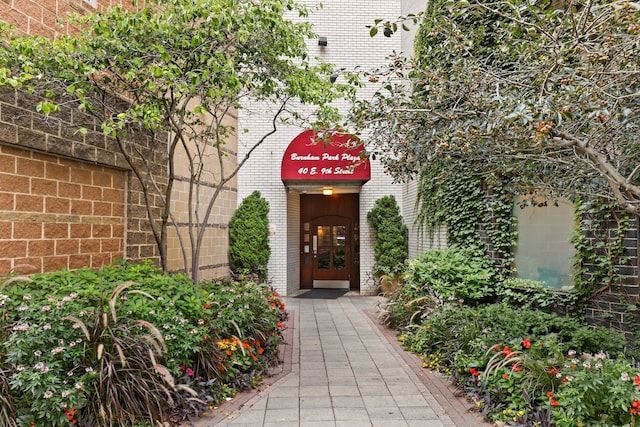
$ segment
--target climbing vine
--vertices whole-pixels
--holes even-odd
[[[620,268],[628,263],[628,259],[625,255],[623,240],[626,233],[629,229],[629,215],[616,209],[612,202],[594,202],[587,204],[578,199],[574,204],[575,210],[576,227],[572,237],[572,242],[576,249],[574,285],[577,293],[585,300],[589,300],[621,283],[623,277]]]
[[[418,208],[417,222],[423,225],[430,238],[443,225],[446,229],[448,243],[469,249],[480,255],[489,256],[501,272],[508,272],[511,268],[517,235],[513,213],[513,195],[509,192],[506,184],[495,179],[491,182],[481,179],[479,174],[475,173],[467,167],[455,167],[453,163],[435,161],[422,171],[419,181],[417,204]]]
[[[613,202],[594,201],[587,204],[578,199],[575,204],[576,220],[576,227],[572,237],[572,241],[576,249],[574,287],[578,300],[578,308],[581,312],[586,304],[604,293],[614,293],[619,299],[619,304],[629,318],[634,318],[637,310],[634,297],[630,296],[626,285],[626,278],[632,274],[629,255],[625,252],[624,240],[630,228],[630,217],[628,213],[620,211]],[[635,322],[625,322],[628,331],[635,333]]]

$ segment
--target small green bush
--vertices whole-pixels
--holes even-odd
[[[419,257],[410,261],[404,276],[406,284],[422,290],[431,289],[441,296],[444,300],[455,299],[461,299],[467,301],[479,301],[492,295],[492,279],[494,275],[494,271],[489,265],[488,259],[475,257],[471,252],[455,247],[450,248],[429,250]]]
[[[229,257],[232,271],[239,275],[255,274],[262,279],[267,278],[267,266],[270,256],[268,215],[269,205],[266,199],[262,198],[259,191],[255,191],[244,199],[234,213],[229,224]]]
[[[376,265],[373,272],[375,277],[379,277],[386,274],[394,275],[403,271],[404,263],[408,256],[408,230],[400,214],[399,208],[393,195],[388,195],[377,200],[372,210],[368,213],[367,218],[373,229],[375,238],[374,255]]]

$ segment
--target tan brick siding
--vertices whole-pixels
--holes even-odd
[[[130,0],[96,0],[97,8],[92,7],[93,1],[77,0],[0,0],[0,21],[14,25],[20,33],[32,35],[51,36],[58,34],[71,34],[77,30],[57,20],[61,17],[65,17],[68,13],[86,13],[104,9],[110,6],[122,5],[130,10],[134,8]],[[142,0],[139,4],[145,4]]]
[[[87,266],[98,268],[124,256],[126,172],[8,146],[0,145],[0,276],[15,269],[25,273],[56,270],[61,268],[72,269]]]

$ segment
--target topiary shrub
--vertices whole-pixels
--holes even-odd
[[[234,213],[229,224],[229,258],[232,271],[236,274],[241,275],[254,274],[263,280],[267,275],[267,266],[270,256],[268,219],[269,205],[259,191],[255,191],[245,198]]]
[[[404,268],[404,263],[408,256],[408,230],[400,214],[399,208],[393,195],[388,195],[377,200],[372,210],[368,213],[367,218],[373,229],[375,239],[374,254],[376,265],[373,272],[375,277],[379,278],[384,275],[396,275],[402,272]]]

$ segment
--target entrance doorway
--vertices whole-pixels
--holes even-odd
[[[358,194],[340,194],[331,196],[315,195],[301,195],[301,202],[301,288],[305,289],[314,288],[331,288],[359,290],[359,226],[358,209],[359,199]]]

